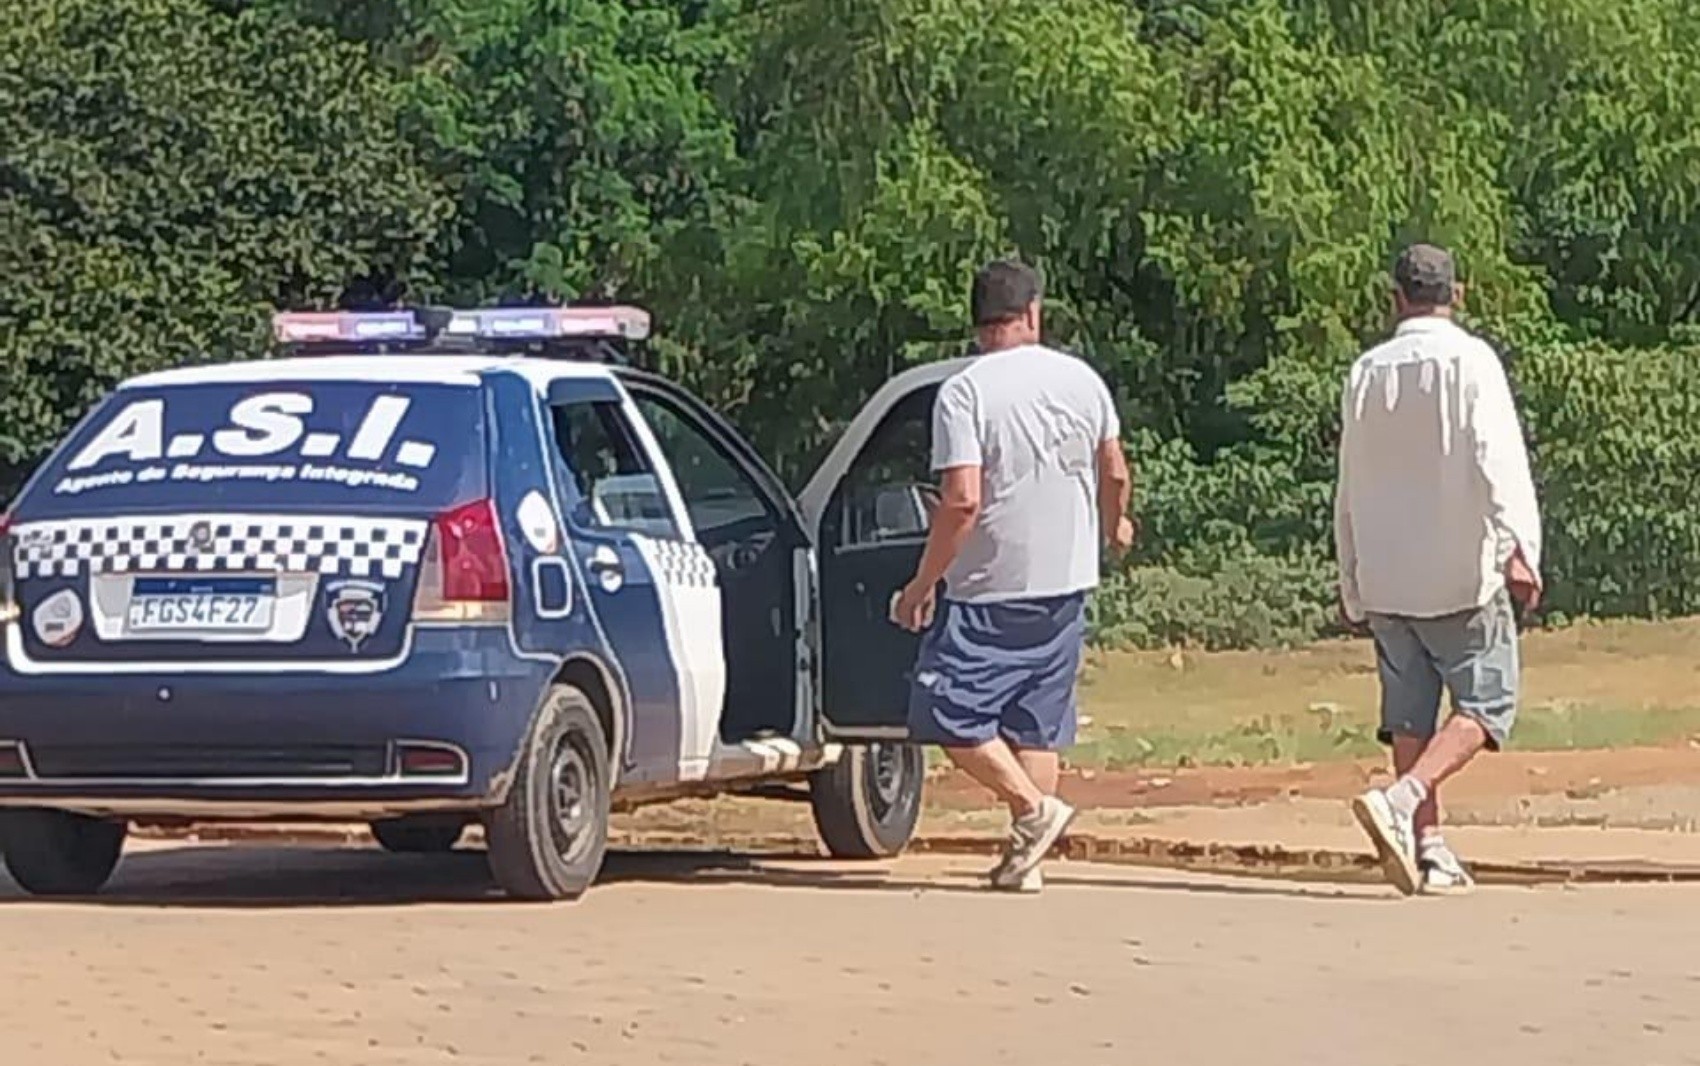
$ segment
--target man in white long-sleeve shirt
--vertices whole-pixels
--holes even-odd
[[[1440,836],[1437,789],[1484,748],[1496,750],[1506,742],[1515,717],[1519,677],[1518,638],[1513,602],[1528,610],[1539,602],[1541,528],[1525,445],[1503,368],[1493,348],[1455,323],[1451,315],[1462,294],[1449,253],[1430,245],[1413,245],[1395,263],[1393,298],[1398,324],[1393,337],[1362,355],[1352,367],[1343,394],[1335,527],[1343,612],[1352,624],[1367,623],[1375,640],[1381,686],[1381,739],[1391,744],[1397,780],[1389,789],[1369,791],[1352,802],[1354,813],[1373,841],[1388,878],[1405,893],[1466,891],[1472,880]],[[1442,691],[1449,692],[1454,713],[1439,727]]]

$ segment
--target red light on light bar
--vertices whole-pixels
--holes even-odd
[[[297,313],[283,313],[273,316],[274,335],[279,342],[294,343],[316,340],[331,340],[340,339],[342,335],[341,314]]]
[[[279,342],[296,344],[338,342],[353,343],[424,339],[425,331],[413,312],[287,312],[273,315],[274,336]]]

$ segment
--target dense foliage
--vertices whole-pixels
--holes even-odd
[[[371,279],[427,276],[428,253],[453,205],[395,128],[396,83],[372,66],[360,49],[325,34],[251,14],[218,14],[196,0],[20,0],[0,23],[0,460],[15,477],[116,377],[176,362],[231,358],[267,343],[266,316],[272,305],[331,300]]]
[[[1386,324],[1386,264],[1399,243],[1419,236],[1453,246],[1470,282],[1472,323],[1500,341],[1525,409],[1549,516],[1553,606],[1566,614],[1700,611],[1700,504],[1682,490],[1700,450],[1695,320],[1700,307],[1700,49],[1682,0],[1418,0],[1395,6],[1333,0],[124,0],[18,0],[0,33],[0,456],[17,476],[101,387],[136,368],[255,351],[268,306],[535,295],[632,298],[658,312],[663,364],[730,412],[790,476],[800,476],[836,424],[892,369],[962,349],[966,277],[986,257],[1015,249],[1047,271],[1054,339],[1094,359],[1116,385],[1141,464],[1145,543],[1097,605],[1107,641],[1240,645],[1302,639],[1326,630],[1333,615],[1327,523],[1339,372]]]

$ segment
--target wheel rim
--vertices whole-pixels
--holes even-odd
[[[595,831],[595,799],[598,787],[594,763],[585,749],[582,738],[570,733],[556,742],[547,780],[550,828],[555,850],[562,860],[572,864],[589,847]]]
[[[865,766],[868,776],[870,805],[876,818],[883,822],[904,802],[904,789],[912,760],[912,750],[908,745],[890,744],[874,744],[869,747]]]

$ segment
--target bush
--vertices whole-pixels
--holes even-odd
[[[1561,333],[1508,323],[1484,331],[1504,347],[1525,426],[1543,512],[1548,617],[1660,617],[1700,612],[1700,498],[1691,490],[1695,470],[1700,469],[1700,349],[1676,346],[1637,348],[1565,341]],[[1141,489],[1138,508],[1146,524],[1137,569],[1110,578],[1101,597],[1095,633],[1107,645],[1269,646],[1319,636],[1332,628],[1335,576],[1330,562],[1332,471],[1317,460],[1333,446],[1310,440],[1240,445],[1201,463],[1184,443],[1141,435],[1132,442]],[[1314,412],[1316,422],[1333,424],[1336,416]],[[1295,409],[1287,417],[1296,423],[1307,417]]]
[[[1534,450],[1533,463],[1544,513],[1548,602],[1556,610],[1575,615],[1659,617],[1700,612],[1700,496],[1693,485],[1700,466],[1700,349],[1672,347],[1632,349],[1593,344],[1558,344],[1532,350],[1515,360],[1514,373]]]
[[[1090,616],[1091,638],[1097,646],[1122,649],[1191,646],[1212,650],[1283,647],[1311,641],[1328,632],[1334,621],[1334,564],[1316,555],[1287,558],[1250,554],[1190,573],[1171,566],[1143,566],[1110,575],[1094,598]]]

